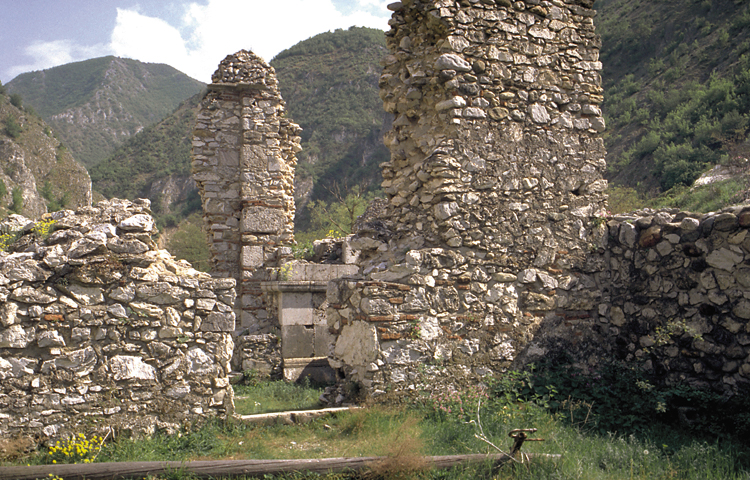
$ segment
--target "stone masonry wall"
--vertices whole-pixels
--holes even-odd
[[[584,363],[595,364],[605,358],[614,358],[638,365],[666,384],[684,383],[696,388],[709,388],[720,393],[735,394],[740,386],[750,384],[750,239],[750,206],[739,206],[704,215],[673,210],[645,211],[602,220],[602,238],[593,248],[591,267],[599,287],[605,294],[598,319],[587,317],[571,318],[544,326],[525,355],[524,361],[534,361],[546,355],[561,351],[573,353]]]
[[[273,268],[281,265],[292,256],[294,207],[293,192],[294,169],[297,161],[295,155],[300,149],[299,127],[284,116],[284,103],[279,92],[274,69],[254,54],[243,50],[225,58],[213,76],[195,126],[193,140],[193,173],[203,200],[204,218],[211,235],[213,265],[212,274],[217,277],[234,278],[238,281],[239,297],[236,307],[240,320],[237,333],[257,335],[269,334],[278,329],[277,316],[261,290],[260,282],[275,279]]]
[[[591,0],[466,1],[462,0],[407,0],[390,5],[394,12],[386,38],[391,54],[385,58],[380,84],[385,110],[396,115],[392,130],[385,137],[393,158],[382,166],[388,203],[380,217],[365,223],[351,244],[362,250],[363,279],[345,279],[328,286],[329,327],[339,335],[330,361],[351,379],[361,382],[372,395],[386,390],[405,391],[427,384],[434,386],[442,381],[460,384],[509,366],[544,322],[577,315],[596,315],[603,296],[587,266],[589,246],[599,234],[592,220],[605,211],[604,148],[598,133],[605,129],[600,108],[602,95],[598,49],[601,42],[594,32]]]
[[[7,251],[0,251],[0,436],[28,435],[45,438],[112,428],[150,434],[156,428],[177,429],[186,421],[209,416],[232,416],[233,394],[228,379],[233,348],[235,279],[214,279],[183,261],[175,262],[167,251],[157,250],[150,236],[156,232],[148,200],[113,200],[77,210],[56,212],[35,223],[17,216],[0,224],[3,232],[19,231],[3,238]]]

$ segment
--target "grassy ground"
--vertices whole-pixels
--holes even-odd
[[[272,382],[254,382],[250,385],[241,385],[235,386],[235,404],[236,414],[245,415],[292,410],[306,410],[320,407],[319,397],[323,393],[323,389],[305,385],[280,381]]]
[[[637,434],[595,433],[585,408],[570,409],[565,413],[553,414],[539,405],[477,395],[473,397],[465,395],[460,403],[450,399],[426,399],[423,403],[401,408],[375,407],[335,415],[303,425],[250,426],[217,422],[187,426],[177,435],[158,434],[150,439],[133,440],[125,438],[106,444],[96,458],[97,462],[129,461],[235,459],[284,459],[371,456],[387,456],[390,460],[365,478],[471,479],[641,479],[750,480],[750,451],[720,437],[699,438],[657,425]],[[526,442],[522,450],[528,452],[564,454],[561,461],[507,465],[494,472],[488,465],[460,467],[443,471],[423,471],[414,460],[416,456],[473,453],[496,453],[495,449],[474,436],[483,431],[487,438],[505,451],[510,450],[511,440],[507,435],[512,428],[539,428],[535,436],[546,438],[545,442]],[[319,392],[314,389],[261,383],[255,387],[238,387],[238,393],[249,396],[261,392],[274,392],[281,407],[286,397],[292,408],[299,408],[300,397],[318,398]],[[51,464],[52,455],[43,451],[2,464]],[[297,479],[322,478],[328,479],[363,478],[341,474],[324,476],[301,473],[279,477],[267,476],[263,478]],[[187,480],[190,476],[175,472],[164,478]],[[478,415],[483,427],[478,426],[476,408],[479,400],[484,401]]]

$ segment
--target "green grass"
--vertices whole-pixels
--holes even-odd
[[[717,211],[727,206],[740,203],[744,200],[744,194],[747,189],[747,179],[729,179],[707,185],[690,188],[685,187],[672,189],[664,196],[655,199],[654,203],[656,208],[665,207],[674,207],[687,211],[706,213],[712,211]]]
[[[319,408],[321,405],[319,399],[324,390],[310,386],[280,381],[263,382],[252,385],[241,385],[235,387],[235,409],[237,414],[244,415],[292,410],[305,410]]]
[[[354,478],[475,479],[644,479],[750,480],[750,455],[746,449],[720,436],[700,437],[655,424],[637,433],[599,433],[582,403],[572,404],[554,414],[538,404],[518,401],[509,397],[462,392],[460,396],[433,400],[427,397],[420,403],[398,408],[381,406],[341,413],[300,425],[249,426],[236,422],[225,423],[217,420],[185,426],[179,434],[159,433],[150,438],[135,440],[121,436],[106,445],[97,458],[98,462],[133,461],[233,459],[286,459],[373,456],[387,456],[390,460],[368,477],[339,474],[319,475],[302,473],[262,477],[292,480],[320,478],[335,480]],[[509,431],[515,428],[538,428],[537,436],[547,441],[525,443],[522,451],[529,453],[558,453],[564,455],[560,461],[541,461],[530,464],[507,464],[494,471],[491,466],[480,464],[438,471],[421,470],[414,462],[416,456],[482,453],[495,453],[495,449],[474,436],[480,432],[477,420],[477,398],[483,398],[479,415],[485,437],[507,452],[510,448]],[[281,409],[297,409],[305,399],[320,395],[317,389],[280,382],[269,382],[251,386],[237,387],[237,395],[260,399],[275,398]],[[30,457],[17,457],[11,462],[5,460],[2,464],[44,464],[49,458],[44,451]],[[190,479],[184,472],[175,471],[161,478]]]

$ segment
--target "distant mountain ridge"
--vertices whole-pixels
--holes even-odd
[[[69,64],[41,71],[25,73],[15,78],[6,85],[9,92],[22,95],[25,104],[29,105],[45,119],[78,161],[90,168],[105,158],[121,143],[172,112],[182,101],[200,91],[205,85],[167,65],[146,63],[134,60],[109,56]]]

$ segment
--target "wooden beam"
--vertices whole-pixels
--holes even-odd
[[[231,460],[176,462],[118,462],[106,463],[5,467],[0,467],[0,480],[32,480],[49,478],[49,474],[68,480],[96,480],[134,478],[142,478],[149,475],[163,475],[178,472],[186,475],[190,474],[198,478],[206,478],[276,474],[298,471],[306,471],[324,474],[363,470],[375,466],[380,462],[388,461],[390,457],[354,457],[344,458],[276,460]],[[459,455],[424,457],[424,463],[427,468],[447,468],[464,463],[491,462],[498,466],[511,460],[510,456],[503,454],[471,454]],[[532,461],[542,459],[558,460],[561,455],[524,454],[524,458]]]

